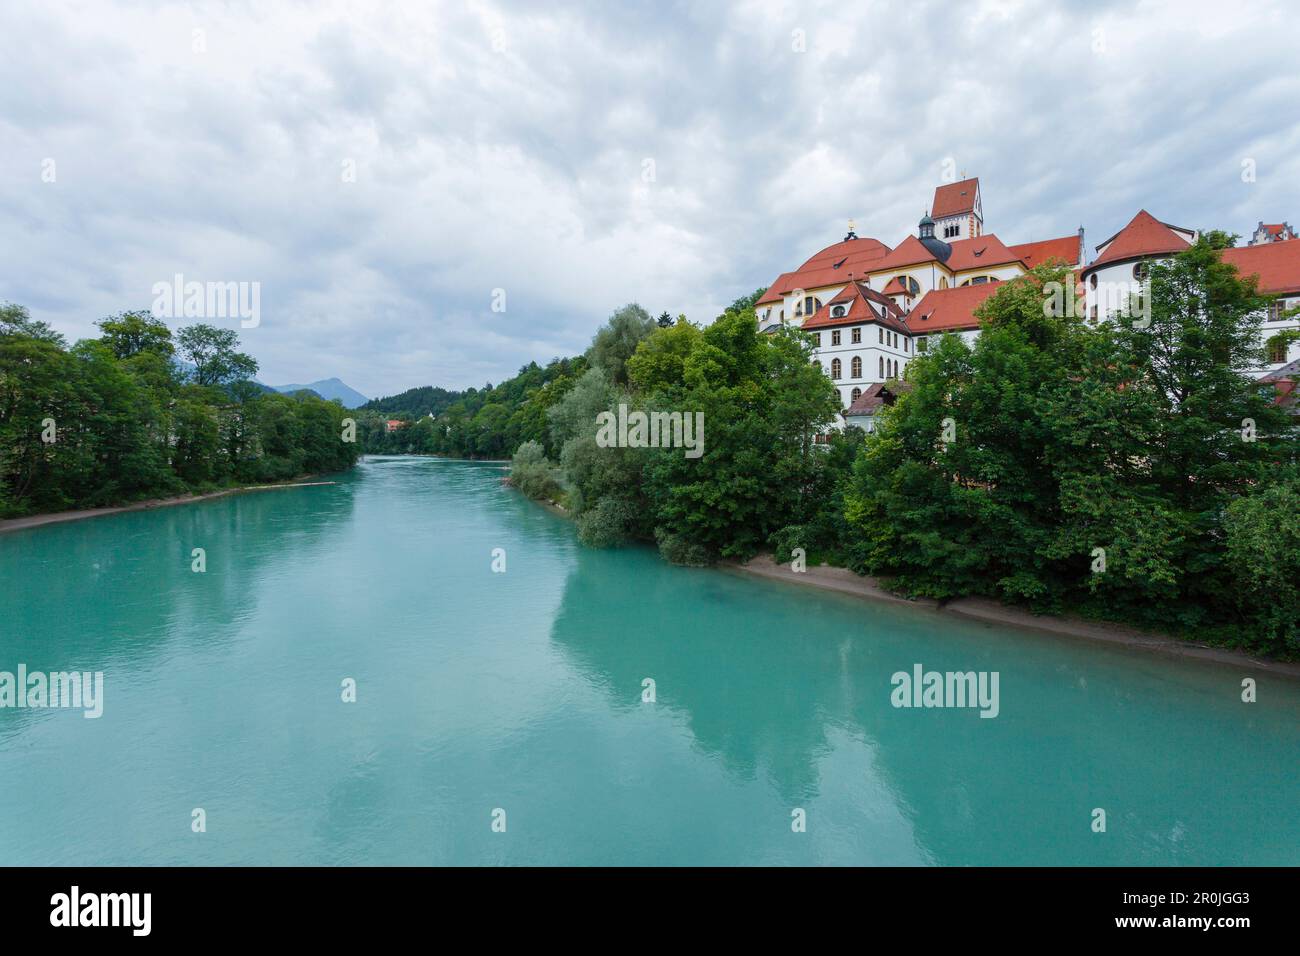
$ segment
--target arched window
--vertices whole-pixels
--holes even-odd
[[[815,359],[811,362],[819,371],[822,369],[822,365],[819,360]]]
[[[939,289],[947,289],[949,286],[949,282],[946,276],[941,276],[940,279]]]
[[[919,292],[919,282],[913,277],[905,275],[899,275],[894,278],[903,286],[907,295],[914,296]]]
[[[862,389],[857,387],[852,389],[851,396],[851,402],[856,402],[860,397],[862,393]],[[857,358],[855,361],[859,361]]]
[[[831,375],[832,379],[837,380],[841,378],[842,368],[841,360],[838,358],[832,359],[831,368]]]
[[[1275,336],[1267,342],[1267,349],[1268,353],[1267,358],[1268,364],[1276,364],[1285,362],[1287,354],[1287,344],[1282,336]]]
[[[860,356],[854,356],[851,361],[851,377],[855,379],[862,377],[862,361]]]
[[[882,356],[879,360],[879,377],[883,379],[885,376],[885,369],[884,360]]]
[[[1134,280],[1142,281],[1146,277],[1148,269],[1147,263],[1140,261],[1133,266],[1132,272]]]
[[[831,313],[833,317],[843,317],[845,314],[845,307],[841,305],[833,306]]]

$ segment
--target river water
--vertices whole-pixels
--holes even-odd
[[[571,525],[502,486],[502,464],[371,457],[333,486],[265,491],[0,535],[0,670],[103,672],[103,716],[91,720],[75,709],[0,707],[0,864],[1300,864],[1300,685],[1250,668],[1194,663],[953,619],[924,609],[880,604],[716,570],[672,568],[647,547],[598,552],[578,545]],[[997,717],[970,707],[895,708],[891,676],[923,670],[998,673]],[[1257,679],[1257,703],[1241,701],[1244,677]],[[206,571],[194,572],[194,549],[203,548]]]

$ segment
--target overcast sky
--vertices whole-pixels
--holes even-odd
[[[769,282],[844,234],[846,220],[892,247],[914,229],[946,167],[981,177],[986,227],[1010,244],[1087,230],[1089,251],[1142,208],[1178,225],[1249,232],[1259,220],[1300,222],[1300,86],[1294,10],[1285,3],[766,3],[295,3],[4,2],[0,18],[0,299],[22,304],[75,340],[106,314],[151,307],[153,284],[171,279],[260,282],[261,325],[240,332],[270,385],[338,376],[371,397],[426,383],[458,387],[501,381],[530,360],[580,353],[607,314],[628,301],[707,323],[731,300]],[[505,312],[492,311],[494,289],[505,290]]]

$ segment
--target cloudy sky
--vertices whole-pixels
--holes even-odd
[[[0,300],[17,301],[73,338],[93,333],[97,318],[153,304],[153,284],[169,280],[260,282],[261,324],[240,334],[271,385],[337,376],[372,397],[427,383],[461,387],[499,381],[527,362],[580,352],[609,313],[628,301],[702,321],[844,235],[846,219],[892,247],[914,229],[946,167],[981,177],[986,227],[1009,243],[1066,235],[1085,225],[1090,248],[1143,208],[1178,225],[1249,232],[1258,220],[1300,222],[1300,70],[1296,70],[1295,15],[1286,3],[767,2],[644,4],[614,2],[186,3],[5,1],[0,18]],[[494,290],[504,290],[505,311],[492,311]]]

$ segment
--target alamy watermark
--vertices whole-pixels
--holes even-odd
[[[215,282],[186,281],[182,274],[177,273],[171,282],[159,281],[152,286],[151,293],[154,297],[151,312],[157,318],[201,318],[206,319],[239,318],[242,329],[255,328],[260,324],[260,282],[239,281]]]
[[[924,671],[922,664],[916,663],[911,673],[904,671],[895,672],[890,679],[894,689],[891,693],[891,702],[894,708],[979,708],[981,718],[996,718],[1000,712],[999,689],[1000,672],[952,672]]]
[[[38,709],[51,708],[77,708],[84,710],[83,717],[89,719],[99,718],[103,712],[103,672],[54,672],[28,671],[26,664],[19,663],[17,673],[0,670],[0,708],[10,707]]]
[[[686,459],[699,459],[704,449],[704,412],[692,412],[628,411],[627,405],[620,403],[617,415],[611,411],[601,411],[596,418],[597,427],[596,444],[602,448],[684,448]]]

